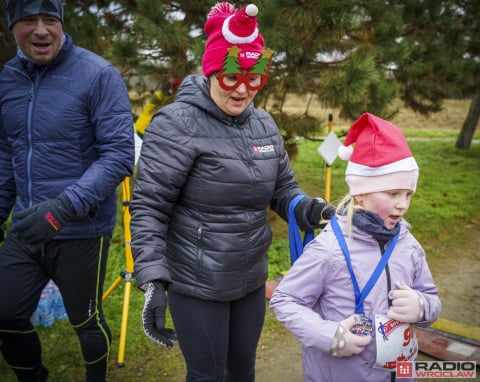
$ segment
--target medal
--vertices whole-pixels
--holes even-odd
[[[367,317],[364,316],[360,317],[359,322],[353,326],[350,330],[353,334],[361,336],[371,335],[373,328],[373,321]]]

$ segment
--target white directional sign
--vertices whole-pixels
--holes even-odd
[[[326,162],[328,166],[331,166],[338,155],[338,149],[342,144],[338,138],[332,130],[326,138],[318,148],[317,151],[323,158]]]

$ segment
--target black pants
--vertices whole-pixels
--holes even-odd
[[[264,321],[266,305],[265,292],[265,286],[239,300],[228,302],[222,302],[206,301],[169,292],[168,298],[169,305],[180,347],[186,362],[187,370],[186,382],[224,382],[253,382],[255,378],[255,365],[256,351]]]
[[[0,249],[0,340],[3,344],[0,348],[5,360],[15,373],[19,381],[35,381],[35,376],[42,367],[41,346],[38,336],[30,320],[37,306],[41,292],[51,277],[57,285],[61,293],[69,320],[79,338],[86,369],[87,382],[105,382],[111,341],[111,333],[105,321],[102,309],[102,299],[106,265],[110,236],[91,239],[73,240],[53,240],[44,245],[34,247],[20,242],[12,235],[8,235]]]

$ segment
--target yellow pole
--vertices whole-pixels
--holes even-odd
[[[131,236],[130,225],[131,217],[129,209],[129,204],[131,199],[131,195],[129,177],[126,177],[123,183],[123,203],[124,201],[123,210],[124,211],[123,218],[126,258],[126,271],[124,275],[125,283],[124,298],[123,305],[122,316],[117,363],[119,367],[123,367],[124,365],[126,340],[129,306],[130,299],[131,285],[133,278],[134,265],[131,247]]]
[[[330,202],[331,179],[331,167],[327,163],[326,167],[325,180],[325,190],[324,197],[327,202]],[[330,113],[328,117],[328,132],[329,134],[332,130],[333,122],[333,115]]]
[[[130,226],[131,216],[129,211],[129,207],[131,196],[129,177],[126,177],[123,182],[123,222],[125,243],[126,263],[126,270],[122,271],[120,276],[117,278],[103,295],[101,300],[105,301],[115,288],[120,284],[122,280],[126,282],[125,284],[121,323],[118,354],[117,363],[119,367],[123,367],[124,365],[126,340],[127,329],[129,308],[131,289],[133,278],[134,264],[131,247],[131,235]]]
[[[119,284],[123,281],[123,277],[122,276],[118,276],[112,284],[108,289],[108,290],[104,292],[102,299],[102,301],[106,301],[106,300],[109,296]]]
[[[131,282],[127,282],[125,285],[124,296],[124,302],[122,312],[121,328],[119,342],[119,346],[117,360],[117,364],[120,368],[124,366],[126,342],[127,326],[128,322],[129,306],[131,287]]]

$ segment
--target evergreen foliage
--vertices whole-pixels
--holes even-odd
[[[472,110],[466,117],[464,127],[457,143],[457,148],[467,148],[478,124],[480,105],[480,74],[480,33],[479,29],[480,5],[479,0],[372,0],[368,1],[348,0],[257,0],[259,22],[268,47],[274,51],[268,84],[256,97],[257,106],[268,108],[287,136],[301,135],[305,122],[319,134],[322,126],[319,120],[310,125],[309,102],[305,106],[304,116],[293,116],[287,123],[283,123],[286,116],[283,109],[287,95],[311,95],[318,98],[325,106],[339,110],[339,117],[354,120],[365,110],[390,119],[398,110],[398,104],[393,101],[400,99],[404,106],[424,115],[439,112],[446,98],[467,97],[472,99]],[[163,0],[144,0],[88,1],[65,2],[65,30],[71,34],[77,43],[98,53],[110,60],[120,69],[129,87],[148,98],[172,78],[183,78],[190,73],[199,72],[205,39],[203,24],[210,9],[217,1],[178,0],[174,2]],[[15,44],[5,25],[2,8],[0,18],[0,60],[2,64],[15,53]],[[246,5],[249,1],[236,1],[237,8]]]

